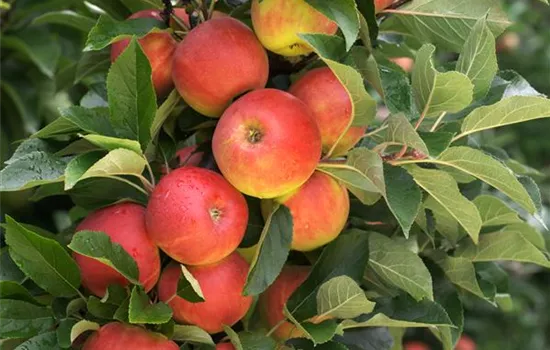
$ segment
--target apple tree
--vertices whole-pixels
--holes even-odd
[[[530,169],[478,137],[489,130],[550,116],[550,101],[514,71],[499,70],[494,42],[512,23],[498,0],[250,0],[67,0],[2,2],[2,93],[24,119],[1,132],[14,148],[0,173],[2,196],[63,207],[63,225],[52,226],[41,220],[18,220],[16,211],[6,211],[2,226],[0,298],[0,338],[5,349],[336,349],[423,349],[422,344],[401,345],[407,328],[424,328],[446,350],[474,344],[463,332],[465,299],[473,297],[495,308],[507,308],[512,303],[503,262],[517,262],[541,269],[550,269],[547,241],[531,223],[541,221],[541,195]],[[36,98],[38,89],[48,90],[49,98]]]

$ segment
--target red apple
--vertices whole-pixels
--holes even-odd
[[[338,28],[337,24],[303,0],[253,0],[251,10],[252,23],[257,36],[265,47],[271,51],[284,56],[296,56],[308,54],[312,51],[305,41],[297,35],[301,33],[315,33],[331,35],[336,33]]]
[[[235,350],[235,347],[230,343],[220,343],[216,345],[216,350]]]
[[[237,248],[243,237],[247,226],[248,216],[248,210],[245,198],[219,174],[209,170],[190,166],[176,169],[162,178],[153,191],[150,197],[146,213],[147,230],[150,238],[167,254],[175,260],[185,264],[194,265],[202,265],[209,264],[219,261],[227,256]]]
[[[285,266],[280,274],[275,281],[260,297],[258,305],[261,317],[267,324],[270,329],[285,319],[283,312],[284,305],[292,294],[306,279],[311,269],[305,266]],[[295,327],[292,323],[285,321],[276,329],[273,335],[280,340],[285,340],[298,337],[304,337],[303,333]]]
[[[173,84],[171,75],[173,55],[176,48],[176,42],[169,32],[161,32],[159,33],[151,33],[138,40],[143,50],[149,61],[152,71],[152,79],[154,87],[158,96],[164,96],[173,88]],[[122,39],[112,44],[111,51],[111,61],[114,62],[119,55],[124,51],[129,44],[130,39]],[[153,18],[163,22],[160,10],[142,10],[131,15],[128,19],[147,18]],[[185,23],[188,23],[188,17],[185,11],[178,11],[177,14]]]
[[[143,328],[124,324],[116,322],[112,322],[101,327],[98,331],[93,333],[84,344],[83,350],[147,350],[151,349],[160,350],[178,350],[179,346],[174,342],[168,339],[161,334],[148,331]]]
[[[246,282],[249,266],[246,262],[238,253],[234,252],[223,260],[213,264],[201,266],[192,266],[187,268],[198,282],[204,295],[205,302],[192,303],[176,295],[176,290],[181,271],[180,266],[175,264],[168,266],[163,272],[158,285],[158,293],[160,300],[167,302],[173,311],[173,317],[177,322],[196,325],[208,332],[213,334],[223,330],[223,325],[232,326],[246,314],[252,302],[252,297],[241,295]]]
[[[176,154],[179,159],[179,166],[198,166],[200,163],[204,154],[203,152],[195,152],[198,146],[198,145],[191,146],[185,147],[179,150]]]
[[[411,72],[414,65],[414,61],[412,58],[408,57],[398,57],[394,58],[389,59],[398,65],[406,72]]]
[[[473,339],[466,335],[462,335],[459,339],[456,345],[455,350],[476,350],[477,348],[476,344],[473,340]]]
[[[311,70],[298,80],[290,87],[289,92],[300,99],[310,108],[317,123],[321,134],[323,153],[327,154],[346,129],[352,118],[352,103],[346,90],[337,78],[328,67],[324,67]],[[366,127],[350,127],[338,143],[332,154],[334,156],[339,156],[343,155],[357,143],[365,132]]]
[[[213,154],[218,166],[225,178],[240,191],[248,195],[260,198],[270,198],[277,197],[294,190],[304,183],[312,174],[320,158],[321,152],[321,140],[318,127],[313,118],[309,109],[300,100],[285,92],[273,89],[263,89],[251,92],[240,98],[225,111],[216,128],[212,142]]]
[[[376,13],[380,12],[388,7],[396,1],[397,0],[376,0],[374,1],[375,7],[375,13]]]
[[[250,90],[263,88],[267,82],[268,74],[268,61],[266,52],[254,34],[246,25],[235,19],[228,17],[220,17],[211,19],[199,25],[189,32],[183,41],[179,43],[174,56],[172,76],[176,87],[183,99],[195,110],[205,115],[213,117],[219,117],[234,98]]]
[[[430,347],[424,343],[423,342],[415,341],[411,341],[404,344],[403,349],[406,350],[430,350]]]
[[[93,231],[101,231],[108,235],[114,243],[118,243],[136,262],[139,272],[139,280],[147,292],[156,284],[160,273],[160,259],[158,249],[147,234],[145,224],[145,208],[137,204],[127,202],[110,206],[96,211],[90,214],[77,226],[76,231],[88,230]],[[72,253],[80,269],[83,286],[99,297],[103,297],[107,288],[110,284],[128,285],[128,280],[112,268],[96,260],[76,253]]]
[[[348,193],[346,187],[329,175],[316,171],[307,182],[295,191],[274,199],[262,201],[262,210],[265,218],[269,214],[274,203],[282,203],[290,209],[293,219],[293,236],[291,249],[301,251],[310,251],[318,248],[334,240],[342,232],[347,220],[350,206]]]

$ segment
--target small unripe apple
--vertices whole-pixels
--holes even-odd
[[[176,88],[185,101],[195,110],[207,116],[218,118],[229,105],[233,99],[248,91],[262,88],[266,85],[268,77],[268,60],[266,52],[252,31],[244,24],[237,20],[230,17],[221,17],[211,19],[192,29],[178,45],[174,55],[172,75]]]
[[[139,271],[139,280],[147,292],[151,290],[158,280],[160,272],[160,260],[158,248],[147,235],[145,223],[145,208],[137,204],[126,202],[100,209],[90,214],[77,226],[76,231],[88,230],[93,231],[102,231],[110,237],[112,242],[117,243],[135,260]],[[103,297],[109,284],[118,284],[124,286],[129,283],[126,278],[109,266],[97,260],[79,254],[72,253],[81,271],[82,285],[96,295]]]
[[[456,345],[455,350],[476,350],[477,348],[476,344],[473,340],[473,339],[466,335],[462,335],[459,339]]]
[[[201,266],[189,266],[188,270],[198,282],[204,295],[205,302],[192,303],[176,295],[177,284],[181,274],[181,268],[178,264],[169,265],[163,272],[158,285],[158,293],[160,300],[167,302],[173,311],[173,317],[177,322],[196,325],[208,332],[213,334],[223,330],[223,325],[232,326],[245,315],[252,303],[252,296],[242,296],[243,289],[246,282],[249,266],[246,262],[238,253],[235,252],[217,263]]]
[[[173,84],[171,75],[173,55],[176,48],[176,42],[169,32],[163,32],[159,33],[150,33],[138,40],[143,50],[149,61],[152,71],[152,80],[157,96],[164,96],[173,88]],[[130,39],[122,39],[112,44],[111,49],[111,60],[113,63],[129,44]],[[163,19],[159,10],[142,10],[131,15],[128,19],[147,18],[153,18],[163,22]],[[186,23],[188,23],[188,17],[185,11],[180,10],[176,14]]]
[[[416,341],[412,341],[405,343],[403,347],[404,350],[431,350],[429,346],[422,342]]]
[[[83,350],[146,350],[150,349],[161,350],[178,350],[179,346],[174,342],[168,339],[161,334],[148,331],[141,327],[133,326],[117,322],[113,322],[105,325],[91,335],[83,346]]]
[[[323,150],[324,154],[328,153],[334,144],[338,143],[331,156],[339,156],[343,155],[359,141],[365,132],[366,127],[350,127],[343,137],[339,140],[340,137],[345,130],[352,119],[352,103],[348,93],[344,87],[333,73],[328,67],[322,67],[310,71],[305,74],[290,87],[289,92],[305,103],[311,110],[320,130]]]
[[[162,250],[176,261],[190,265],[202,265],[214,263],[226,257],[236,249],[244,236],[248,219],[248,208],[244,196],[240,193],[220,175],[210,170],[189,166],[173,170],[161,179],[151,194],[147,208],[146,215],[147,231],[150,237]]]
[[[338,28],[337,24],[303,0],[252,0],[251,15],[254,30],[259,39],[268,50],[283,56],[296,56],[303,55],[313,52],[307,43],[297,35],[299,34],[314,33],[331,35],[335,34]]]
[[[321,140],[318,127],[306,105],[295,97],[283,91],[272,89],[264,89],[251,92],[238,99],[225,111],[216,128],[212,142],[213,154],[219,168],[227,180],[240,191],[251,196],[261,198],[270,198],[277,197],[294,190],[304,183],[312,174],[320,158],[321,152]]]
[[[315,171],[308,181],[296,190],[275,199],[262,201],[262,210],[264,217],[268,216],[275,203],[281,203],[288,207],[291,212],[293,220],[293,235],[291,249],[299,251],[310,251],[318,248],[334,240],[342,231],[346,223],[349,212],[349,197],[346,187],[329,175]]]
[[[283,269],[275,281],[265,292],[261,294],[258,304],[261,317],[267,324],[270,328],[276,325],[285,318],[283,311],[284,306],[291,295],[306,279],[310,271],[310,267],[302,266],[294,266],[287,265]],[[273,335],[280,340],[284,341],[291,338],[304,337],[304,334],[299,330],[292,323],[285,321],[274,331]]]

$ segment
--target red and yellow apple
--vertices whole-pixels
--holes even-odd
[[[251,14],[254,30],[259,39],[268,50],[283,56],[296,56],[308,54],[312,51],[305,41],[297,35],[301,33],[314,33],[331,35],[335,34],[338,28],[337,24],[303,0],[252,0]]]
[[[179,346],[174,342],[168,339],[162,334],[150,332],[141,327],[124,324],[117,322],[112,322],[103,326],[97,331],[90,336],[83,346],[83,350],[137,350],[147,350],[151,349],[162,350],[178,350]]]
[[[219,117],[228,106],[234,98],[248,91],[262,88],[266,85],[268,77],[268,61],[266,52],[254,34],[246,25],[235,19],[228,17],[220,17],[212,19],[200,24],[188,33],[183,41],[179,43],[174,55],[172,75],[176,88],[185,101],[195,110],[207,116],[214,117]]]
[[[375,8],[375,13],[378,13],[385,9],[394,3],[397,0],[374,0]]]
[[[213,154],[219,168],[226,179],[241,192],[254,197],[263,198],[274,198],[294,190],[303,184],[312,174],[320,158],[321,152],[321,139],[318,127],[306,105],[295,97],[283,91],[272,89],[263,89],[251,92],[238,99],[223,114],[215,130],[212,142]]]
[[[170,33],[166,32],[161,32],[157,33],[150,33],[138,40],[143,50],[149,61],[152,71],[152,80],[157,96],[164,96],[173,88],[173,84],[171,75],[173,56],[177,43]],[[129,44],[130,39],[122,39],[112,44],[111,51],[111,60],[113,63]],[[153,18],[163,22],[163,19],[159,10],[142,10],[131,15],[128,19],[147,18]],[[184,9],[179,9],[176,13],[185,23],[188,23],[188,17]]]
[[[190,265],[203,265],[217,262],[229,255],[237,248],[243,237],[247,226],[248,216],[248,208],[244,196],[240,193],[220,175],[210,170],[189,166],[176,169],[162,178],[154,189],[150,197],[146,212],[146,223],[149,236],[155,244],[176,261]]]
[[[304,266],[294,266],[287,265],[283,269],[275,281],[259,298],[258,305],[262,320],[271,328],[275,326],[285,319],[283,312],[284,306],[292,294],[306,279],[310,271],[310,267]],[[292,338],[302,337],[305,335],[290,322],[285,321],[274,331],[273,336],[282,341]]]
[[[459,339],[455,347],[455,350],[476,350],[477,346],[473,339],[466,335],[462,335]]]
[[[406,343],[405,343],[403,347],[404,350],[430,350],[430,347],[424,343],[423,342],[415,341],[411,341]]]
[[[298,98],[306,104],[312,112],[320,130],[323,150],[326,155],[337,142],[337,145],[332,153],[332,156],[339,156],[343,155],[357,143],[365,132],[366,127],[350,127],[339,141],[340,137],[346,130],[353,117],[352,112],[352,104],[348,92],[333,73],[328,67],[324,67],[311,70],[304,75],[299,79],[290,87],[289,92]]]
[[[177,284],[181,274],[181,267],[176,264],[169,265],[163,272],[158,285],[158,294],[161,301],[167,302],[172,309],[174,318],[177,322],[196,325],[208,332],[213,334],[223,330],[223,325],[232,326],[246,314],[252,302],[252,296],[242,296],[243,289],[246,282],[249,266],[246,262],[238,253],[234,252],[223,260],[213,264],[201,266],[189,266],[188,270],[198,282],[204,295],[205,302],[192,303],[176,295]]]
[[[77,226],[76,231],[102,231],[110,237],[112,242],[117,243],[135,260],[139,271],[139,280],[147,292],[151,290],[158,280],[160,272],[160,258],[158,248],[147,235],[145,223],[145,208],[137,204],[126,202],[110,206],[96,211],[90,214]],[[130,282],[123,276],[111,267],[97,260],[73,252],[73,254],[81,273],[82,285],[94,294],[101,297],[105,294],[107,287],[112,284],[126,285]]]
[[[267,218],[275,203],[281,203],[288,207],[293,218],[293,235],[291,249],[299,251],[310,251],[318,248],[334,240],[342,231],[346,223],[350,208],[348,191],[345,186],[329,175],[315,171],[308,181],[296,190],[279,197],[262,201],[262,214]]]

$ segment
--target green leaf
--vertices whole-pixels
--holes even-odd
[[[184,265],[180,265],[181,267],[182,273],[179,278],[176,292],[178,296],[184,298],[184,299],[193,303],[196,303],[205,301],[204,296],[199,283]]]
[[[391,13],[390,18],[381,24],[380,30],[412,36],[421,42],[430,42],[434,44],[456,52],[460,52],[470,32],[480,17],[488,13],[487,24],[495,37],[499,35],[511,24],[502,8],[499,0],[478,1],[474,0],[463,0],[459,2],[452,0],[415,0],[395,10],[383,12]]]
[[[136,262],[132,257],[120,244],[112,242],[110,237],[106,234],[102,232],[91,231],[84,230],[75,233],[68,248],[77,253],[96,260],[114,269],[134,284],[139,284],[139,271]]]
[[[475,198],[473,201],[479,211],[482,221],[482,226],[496,226],[523,222],[518,215],[519,214],[509,207],[501,200],[494,196],[486,195],[482,195]]]
[[[515,229],[509,229],[506,227],[501,230],[496,232],[484,234],[480,236],[479,244],[477,246],[468,241],[458,249],[454,256],[469,259],[474,262],[497,261],[515,261],[531,263],[546,267],[550,267],[550,262],[541,251],[526,238],[522,233]]]
[[[333,338],[335,334],[338,330],[338,325],[336,320],[326,320],[320,323],[315,323],[306,322],[301,324],[299,328],[300,329],[305,332],[305,333],[310,340],[312,340],[315,345],[319,344],[323,344],[329,341]]]
[[[383,327],[372,328],[355,329],[349,329],[345,330],[343,336],[336,336],[335,339],[340,343],[344,344],[351,349],[355,350],[359,349],[364,350],[386,350],[390,348],[393,342],[391,335],[387,328]],[[336,347],[328,347],[323,350],[339,350],[342,348]]]
[[[79,182],[85,179],[95,177],[109,177],[119,175],[129,175],[140,176],[146,166],[146,160],[138,154],[132,151],[123,148],[119,148],[109,152],[108,154],[102,157],[103,153],[96,151],[85,153],[74,158],[68,165],[65,171],[65,190],[70,190]]]
[[[26,301],[38,305],[40,305],[34,297],[30,294],[28,290],[19,283],[14,281],[0,281],[0,299],[5,299]],[[4,266],[1,267],[4,268]]]
[[[155,138],[164,123],[170,115],[174,109],[182,99],[178,92],[174,88],[171,92],[166,99],[161,105],[156,112],[150,128],[151,137]]]
[[[94,331],[99,330],[100,326],[99,324],[94,322],[83,319],[74,324],[72,328],[71,327],[70,340],[71,344],[83,333],[87,331]]]
[[[2,39],[1,46],[5,53],[10,49],[20,52],[25,57],[31,60],[43,74],[50,78],[54,77],[58,61],[61,55],[61,48],[57,38],[44,27],[39,28],[35,27],[28,27],[24,29],[16,31],[16,35],[3,35]]]
[[[392,299],[379,299],[375,308],[372,314],[360,316],[354,320],[345,320],[341,323],[344,329],[367,327],[428,327],[436,325],[452,325],[452,322],[443,307],[436,302],[425,299],[417,301],[406,295],[401,295]]]
[[[335,240],[325,247],[319,258],[314,265],[311,272],[306,280],[296,289],[287,302],[288,311],[299,321],[307,320],[317,314],[316,296],[321,285],[325,282],[337,276],[346,275],[359,284],[368,260],[368,250],[367,233],[363,231],[353,229],[343,233]]]
[[[419,151],[426,155],[430,155],[427,146],[407,119],[403,113],[397,113],[399,114],[391,115],[388,119],[388,129],[386,133],[385,142],[401,144]]]
[[[111,151],[120,148],[126,149],[134,152],[142,156],[140,145],[137,141],[106,136],[89,134],[90,135],[83,135],[82,137],[91,143],[106,150]]]
[[[214,346],[215,344],[211,336],[207,332],[196,326],[188,325],[179,325],[175,324],[174,327],[174,332],[172,338],[172,340],[183,342],[188,342],[198,344],[206,344]]]
[[[361,75],[378,93],[383,98],[385,98],[385,92],[383,88],[378,65],[374,57],[365,46],[355,46],[354,45],[345,59],[345,63],[355,68]]]
[[[110,54],[110,50],[105,49],[98,51],[90,51],[82,53],[78,62],[74,80],[75,84],[81,81],[85,78],[97,74],[103,74],[107,72],[111,64]]]
[[[95,25],[89,33],[85,46],[84,51],[99,50],[118,40],[132,36],[140,38],[152,31],[157,31],[159,30],[154,28],[161,28],[164,26],[162,22],[153,18],[144,18],[132,19],[121,21],[117,21],[105,15],[101,15]]]
[[[321,285],[317,293],[317,314],[322,317],[327,316],[334,317],[340,319],[345,319],[354,318],[362,314],[371,312],[375,304],[367,299],[365,293],[361,288],[354,280],[344,275],[333,278]]]
[[[247,278],[247,281],[243,291],[243,295],[256,295],[261,293],[270,286],[279,274],[288,256],[292,240],[293,226],[293,222],[292,215],[287,207],[283,205],[277,205],[267,219],[258,244],[258,248],[251,263]]]
[[[352,102],[352,113],[353,117],[348,126],[340,137],[344,135],[351,126],[365,126],[372,122],[376,114],[376,102],[368,93],[365,88],[361,75],[353,67],[345,65],[334,60],[330,57],[327,57],[326,52],[320,50],[328,43],[338,38],[325,35],[315,34],[301,34],[300,37],[305,40],[327,65],[342,84],[348,93]],[[333,149],[339,143],[335,142]],[[329,155],[333,152],[330,150]]]
[[[424,298],[433,299],[432,282],[430,274],[420,257],[416,254],[409,250],[407,246],[397,241],[392,240],[386,236],[373,232],[369,232],[369,250],[370,252],[368,268],[375,272],[384,282],[397,287],[405,291],[417,300]]]
[[[424,210],[429,210],[431,214],[435,220],[435,229],[443,236],[450,240],[451,242],[455,243],[462,237],[462,233],[460,229],[459,224],[455,217],[442,205],[435,199],[431,196],[428,196],[424,202]],[[423,228],[425,232],[428,232],[425,224],[422,228]]]
[[[465,258],[448,256],[442,252],[435,252],[430,256],[443,271],[448,280],[454,284],[482,298],[486,298],[479,285],[476,275],[475,268],[471,260]]]
[[[346,43],[346,51],[348,51],[355,42],[359,31],[359,20],[355,1],[351,0],[330,1],[322,0],[306,0],[307,3],[329,18],[337,23],[344,36]]]
[[[379,191],[378,187],[374,184],[373,180],[368,177],[358,169],[350,165],[345,164],[325,163],[319,163],[316,170],[328,174],[344,184],[352,193],[355,191],[363,191],[376,193]]]
[[[416,183],[428,193],[452,215],[468,233],[474,242],[477,242],[482,222],[478,211],[475,205],[464,197],[460,192],[457,184],[453,177],[447,173],[439,170],[431,169],[425,169],[415,166],[407,166],[406,169],[413,177]]]
[[[550,117],[550,100],[542,97],[532,96],[513,96],[504,99],[492,105],[480,107],[472,111],[464,120],[461,127],[461,134],[453,138],[455,140],[476,132],[536,119]]]
[[[359,13],[360,25],[360,31],[359,35],[365,47],[367,47],[369,51],[372,50],[372,43],[376,41],[378,37],[379,31],[378,27],[378,23],[375,16],[375,9],[374,2],[369,0],[360,0],[356,1],[357,5],[357,9]]]
[[[442,73],[438,72],[434,67],[432,60],[432,56],[435,51],[435,46],[426,43],[417,53],[415,64],[412,74],[412,84],[417,107],[427,117],[436,117],[445,112],[457,112],[468,106],[472,101],[473,86],[469,78],[464,74],[454,71]]]
[[[72,122],[62,117],[60,117],[55,120],[44,127],[32,135],[31,137],[36,138],[50,138],[65,135],[69,135],[74,134],[80,130],[80,128]]]
[[[167,304],[160,302],[151,305],[149,298],[141,287],[135,286],[132,291],[130,299],[128,318],[130,323],[137,324],[162,324],[168,322],[172,317],[172,309]]]
[[[428,149],[428,154],[433,157],[437,157],[441,153],[447,149],[451,143],[453,138],[455,134],[448,132],[425,132],[419,131],[418,133],[426,145]]]
[[[70,337],[71,331],[73,327],[78,321],[77,319],[73,318],[66,318],[61,320],[56,330],[57,342],[61,348],[65,349],[69,349],[72,344]]]
[[[431,162],[438,164],[453,167],[463,172],[476,177],[499,190],[515,201],[531,213],[535,213],[536,209],[534,204],[528,193],[511,171],[500,162],[481,151],[472,148],[461,146],[456,147],[452,147],[441,153],[437,159]]]
[[[90,296],[87,302],[87,308],[89,313],[97,317],[107,319],[112,319],[120,307],[128,297],[128,293],[125,287],[116,284],[112,284],[108,286],[105,296],[101,299],[94,296]]]
[[[255,332],[245,331],[238,333],[240,334],[235,333],[232,329],[228,327],[224,327],[224,329],[228,335],[231,340],[231,343],[234,345],[235,349],[239,349],[244,350],[244,349],[259,350],[269,350],[277,348],[277,344],[274,339],[268,336],[263,332],[259,331]]]
[[[66,167],[70,160],[70,157],[60,157],[45,151],[38,150],[23,154],[16,150],[18,157],[13,157],[7,162],[7,166],[0,171],[0,191],[18,191],[34,187],[45,184],[63,181],[63,175]],[[20,147],[25,147],[23,142]]]
[[[0,299],[0,318],[3,322],[0,322],[0,337],[4,339],[21,338],[27,338],[48,331],[54,324],[54,320],[52,312],[48,308],[39,306],[18,300],[14,300]]]
[[[29,339],[17,346],[14,350],[55,350],[59,349],[57,335],[55,331],[49,331],[51,332],[46,332],[35,336]]]
[[[386,191],[384,181],[383,164],[379,154],[364,147],[359,147],[348,152],[346,164],[351,167],[359,171],[363,176],[359,177],[354,173],[348,173],[353,176],[347,180],[357,178],[359,186],[355,186],[351,181],[346,184],[346,180],[336,177],[346,185],[350,192],[354,194],[362,203],[369,205],[374,204],[380,197],[380,195],[384,195]]]
[[[138,191],[136,188],[118,180],[111,178],[92,178],[81,181],[72,189],[68,193],[75,204],[86,209],[92,210],[112,204],[121,201],[130,201],[139,203],[145,205],[147,204],[147,197],[142,191]],[[134,182],[138,187],[138,183]]]
[[[242,344],[238,335],[232,328],[224,324],[223,328],[225,333],[226,333],[230,340],[232,345],[234,346],[236,350],[244,350]]]
[[[62,117],[68,120],[81,129],[89,133],[97,134],[105,136],[117,137],[117,134],[110,122],[109,112],[108,108],[104,107],[86,108],[78,106],[71,106],[66,108],[61,108],[59,111]]]
[[[468,76],[474,85],[473,95],[475,100],[484,97],[489,89],[498,69],[495,45],[495,38],[492,33],[487,24],[487,19],[484,17],[479,19],[472,29],[464,45],[464,47],[456,65],[456,70]]]
[[[397,220],[401,227],[405,236],[408,237],[410,229],[420,209],[422,198],[422,194],[412,177],[407,171],[400,167],[396,167],[386,164],[384,167],[384,177],[386,192],[385,197],[387,205]]]
[[[37,17],[32,21],[32,25],[53,24],[59,24],[68,26],[79,30],[83,32],[87,33],[91,30],[95,23],[93,19],[70,10],[65,10],[61,11],[57,11],[49,12]]]
[[[40,287],[55,296],[60,296],[69,297],[78,294],[78,289],[80,285],[80,273],[77,265],[67,252],[59,243],[54,240],[43,237],[25,228],[10,217],[6,215],[6,229],[5,236],[6,242],[9,247],[10,255],[13,260],[20,269]]]
[[[463,331],[464,323],[464,312],[461,300],[458,291],[454,287],[443,275],[442,271],[433,271],[437,268],[431,270],[434,281],[434,292],[435,300],[444,308],[453,324],[456,327],[438,326],[437,329],[431,328],[430,330],[439,338],[443,345],[444,350],[453,350],[455,344]]]
[[[128,46],[111,67],[107,79],[107,85],[111,124],[116,128],[119,137],[138,140],[145,151],[151,139],[151,128],[157,110],[156,97],[151,78],[151,67],[147,58],[137,41],[133,38]]]
[[[19,284],[23,283],[26,278],[25,274],[21,271],[13,261],[10,256],[8,251],[8,247],[4,247],[0,249],[0,281],[13,281]]]

